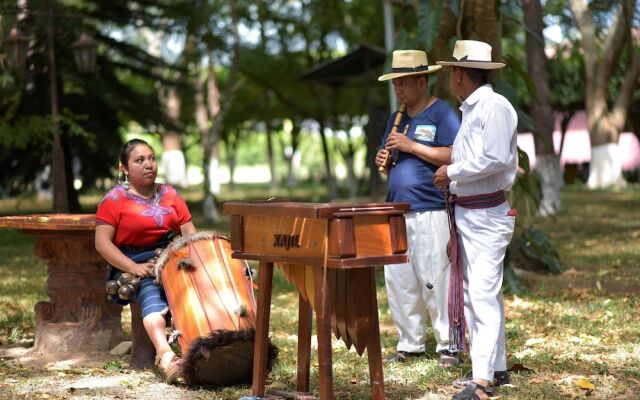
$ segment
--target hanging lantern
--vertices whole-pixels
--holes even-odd
[[[90,36],[84,33],[82,33],[77,41],[72,44],[73,53],[77,68],[82,73],[91,73],[95,71],[96,57],[96,50],[97,46],[95,40]]]
[[[24,70],[26,62],[26,56],[28,48],[28,39],[24,37],[17,27],[13,27],[8,36],[4,41],[4,46],[8,62],[11,69],[19,72]]]

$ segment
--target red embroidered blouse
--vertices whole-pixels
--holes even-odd
[[[154,245],[169,229],[180,234],[180,226],[190,221],[192,217],[184,200],[174,188],[166,184],[161,184],[158,188],[155,196],[150,199],[145,199],[126,190],[120,185],[110,190],[99,203],[96,214],[96,225],[108,224],[116,229],[114,240],[115,246],[124,245],[143,247]]]

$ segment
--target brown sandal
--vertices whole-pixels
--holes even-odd
[[[454,353],[450,352],[446,350],[444,350],[440,352],[439,360],[438,364],[440,368],[447,369],[452,368],[458,365],[459,365],[460,362],[457,355]]]
[[[158,353],[155,358],[155,362],[154,363],[163,379],[166,383],[171,384],[176,382],[180,378],[182,374],[180,362],[180,359],[174,354],[170,361],[168,365],[164,368],[160,366],[160,362],[163,355],[169,352],[173,352],[171,348],[166,348]]]
[[[489,398],[493,398],[495,394],[494,389],[490,386],[486,387],[475,382],[471,382],[466,388],[452,397],[452,400],[481,400],[480,396],[476,395],[476,390],[480,391],[487,395]]]

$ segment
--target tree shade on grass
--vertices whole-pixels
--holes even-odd
[[[522,272],[526,290],[522,296],[509,295],[505,297],[508,358],[509,366],[521,372],[512,374],[513,387],[500,388],[501,399],[564,399],[589,395],[593,399],[631,399],[640,397],[640,327],[637,322],[637,310],[640,305],[640,250],[637,244],[640,237],[640,193],[636,187],[621,192],[586,191],[580,186],[569,186],[563,193],[563,210],[552,220],[531,217],[530,223],[547,232],[567,268],[560,276]],[[170,398],[235,399],[250,394],[249,386],[215,389],[159,385],[157,375],[127,369],[126,358],[112,357],[100,368],[82,368],[60,364],[57,370],[28,368],[9,358],[0,359],[0,398],[16,398],[35,393],[41,397],[64,398],[72,393],[109,399],[124,398]],[[16,231],[0,230],[0,342],[4,345],[31,340],[33,329],[32,311],[34,303],[45,296],[46,265],[31,254],[32,240],[24,237]],[[438,368],[436,354],[400,365],[384,365],[386,395],[392,399],[449,399],[455,391],[449,383],[469,369],[469,361],[447,373]],[[281,273],[275,272],[271,326],[272,338],[281,350],[279,363],[270,377],[272,387],[293,391],[295,384],[297,294]],[[340,341],[334,341],[334,376],[336,397],[342,399],[369,399],[369,388],[366,360],[347,350]],[[392,353],[396,345],[395,333],[388,309],[381,270],[377,276],[383,354]],[[311,388],[317,385],[317,360],[312,357]],[[436,348],[432,338],[427,348]],[[11,330],[17,324],[21,329]]]

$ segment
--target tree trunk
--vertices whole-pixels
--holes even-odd
[[[267,144],[267,148],[268,162],[270,174],[270,191],[272,194],[276,192],[278,188],[278,182],[276,174],[275,165],[273,146],[273,131],[270,119],[265,121],[266,126]]]
[[[296,188],[297,183],[296,176],[294,172],[294,161],[299,143],[300,125],[294,121],[292,126],[291,133],[291,144],[289,152],[285,151],[284,157],[286,161],[287,165],[287,184],[290,189]]]
[[[536,159],[537,163],[536,168],[541,179],[542,198],[539,207],[538,211],[541,216],[548,216],[555,215],[561,208],[561,190],[564,184],[563,176],[558,156],[554,154],[537,154]]]
[[[596,27],[587,4],[585,0],[570,0],[570,6],[581,34],[581,42],[584,52],[584,57],[586,84],[586,103],[587,121],[592,147],[592,155],[589,178],[586,185],[592,189],[624,186],[626,183],[623,178],[618,145],[618,136],[624,126],[629,108],[640,74],[640,54],[633,51],[630,45],[633,15],[636,9],[635,0],[624,0],[616,3],[617,7],[600,50],[596,44],[602,41],[597,35]],[[628,65],[615,99],[610,107],[607,97],[609,82],[625,48],[627,49]]]
[[[207,107],[212,125],[207,129],[207,137],[206,146],[204,146],[204,152],[209,154],[207,166],[208,185],[205,189],[206,191],[205,200],[203,204],[203,213],[205,220],[214,223],[219,222],[220,218],[216,205],[217,201],[216,197],[220,192],[221,184],[219,174],[219,147],[222,116],[220,105],[220,96],[215,77],[215,73],[213,67],[213,60],[211,57],[207,83]]]
[[[461,30],[462,36],[458,39],[463,39],[479,40],[487,43],[492,46],[492,59],[501,60],[501,50],[502,24],[500,18],[500,13],[498,12],[499,0],[467,0],[461,2],[461,7],[464,3],[464,19],[461,25]]]
[[[442,14],[438,27],[438,33],[434,41],[433,47],[428,55],[428,60],[430,64],[434,64],[437,60],[450,60],[452,55],[452,49],[449,45],[450,39],[456,35],[456,28],[458,20],[449,7],[445,7]],[[436,73],[431,75],[430,79],[436,79],[436,81],[433,93],[436,97],[450,101],[451,103],[455,103],[455,99],[450,95],[449,78],[450,68],[443,68]],[[465,4],[463,0],[461,4]]]
[[[501,56],[501,48],[502,26],[496,6],[496,0],[459,0],[460,12],[458,17],[451,11],[450,7],[444,7],[438,26],[438,34],[434,41],[433,47],[428,55],[431,64],[438,60],[450,60],[453,50],[450,46],[450,40],[454,36],[458,39],[479,40],[489,44],[493,47],[492,57],[499,60]],[[450,68],[444,68],[435,75],[437,80],[433,92],[435,96],[444,99],[452,99],[449,90],[449,79]]]
[[[208,222],[215,223],[219,222],[220,218],[216,205],[216,197],[220,189],[220,182],[218,170],[218,150],[222,127],[223,118],[231,106],[237,86],[238,60],[240,49],[240,42],[238,28],[239,19],[236,0],[231,0],[229,3],[231,18],[232,53],[228,81],[223,95],[219,93],[215,75],[215,66],[216,62],[211,49],[207,55],[209,59],[206,81],[207,90],[206,107],[203,92],[203,84],[202,79],[198,79],[199,83],[196,88],[196,117],[201,135],[201,141],[204,153],[203,168],[205,177],[203,211],[204,218]],[[210,121],[210,128],[206,125]],[[222,97],[224,102],[219,101]],[[199,60],[195,63],[199,65]]]
[[[61,135],[61,144],[64,148],[64,152],[67,156],[64,165],[64,173],[66,177],[66,185],[69,213],[81,213],[82,209],[79,200],[79,195],[74,185],[75,175],[73,171],[73,161],[74,159],[69,142],[65,135]]]
[[[162,137],[163,147],[162,162],[165,178],[167,183],[174,186],[184,188],[188,187],[186,163],[180,139],[180,135],[175,131],[167,130]]]
[[[542,181],[542,196],[539,213],[544,216],[557,214],[561,207],[561,199],[560,192],[563,182],[559,159],[555,154],[553,146],[554,117],[550,102],[550,96],[547,60],[544,50],[542,7],[539,0],[523,0],[524,20],[526,35],[526,50],[528,62],[528,72],[534,82],[537,91],[530,110],[530,114],[536,125],[537,130],[534,134],[534,138],[537,163],[537,169]]]
[[[386,109],[374,108],[369,109],[369,120],[364,129],[367,139],[367,165],[369,169],[369,193],[372,198],[377,201],[385,192],[384,187],[378,167],[375,163],[375,158],[383,137],[386,124],[386,118],[387,114]]]
[[[216,196],[219,192],[218,169],[218,147],[219,135],[217,119],[219,118],[219,99],[212,62],[213,63],[212,59],[209,64],[209,71],[206,77],[201,74],[194,80],[194,88],[195,118],[201,138],[201,142],[203,149],[204,192],[203,213],[204,217],[207,222],[216,223],[219,221],[219,217],[216,206]],[[206,84],[208,91],[208,96],[205,98],[204,88]],[[211,120],[211,127],[208,126],[210,118]]]
[[[347,171],[347,180],[348,196],[353,199],[357,196],[358,188],[358,181],[355,172],[354,161],[355,155],[355,151],[351,142],[350,134],[347,134],[348,146],[347,150],[343,154]]]
[[[205,198],[203,204],[203,215],[205,220],[214,224],[220,222],[220,217],[217,208],[217,196],[220,191],[220,184],[218,174],[219,161],[218,158],[218,145],[217,143],[212,146],[208,159],[207,168],[206,172],[208,176],[209,187],[207,188]]]
[[[161,163],[163,167],[165,179],[168,184],[184,188],[188,186],[186,171],[186,164],[180,136],[180,132],[172,129],[167,129],[162,136],[163,151]],[[176,87],[165,87],[159,89],[159,101],[164,106],[167,115],[175,126],[180,126],[181,100]]]
[[[317,121],[319,122],[320,136],[321,136],[323,152],[324,156],[325,172],[328,190],[328,196],[329,200],[335,199],[337,196],[337,189],[335,180],[332,172],[330,156],[329,152],[328,143],[325,132],[325,122],[323,118],[321,118]]]
[[[617,143],[608,143],[603,145],[592,146],[591,156],[590,171],[589,177],[587,181],[587,187],[591,189],[604,188],[612,186],[617,187],[623,187],[627,184],[622,175],[621,155],[619,147]]]
[[[239,133],[237,131],[228,133],[227,138],[224,142],[226,147],[227,159],[229,170],[229,186],[232,190],[235,186],[235,180],[234,176],[237,163],[237,149]]]
[[[218,221],[219,217],[215,205],[215,196],[211,189],[212,184],[211,178],[217,169],[217,154],[212,151],[212,136],[207,126],[209,118],[206,103],[205,105],[204,85],[205,83],[203,78],[200,76],[195,79],[194,86],[195,119],[200,133],[202,146],[204,151],[203,156],[204,188],[203,214],[206,221],[214,223]]]

